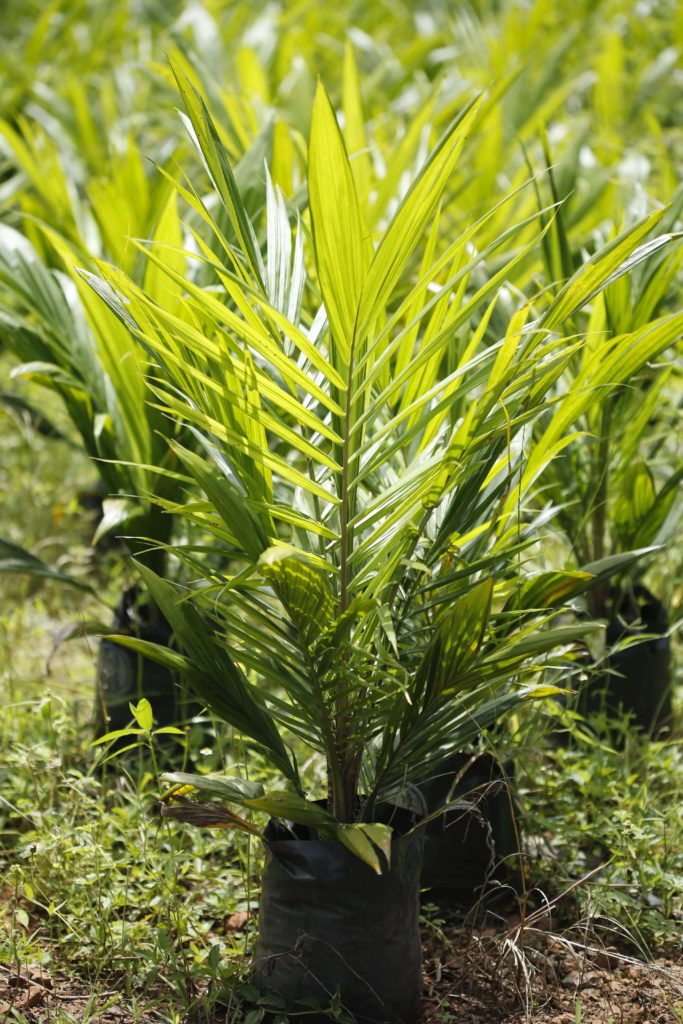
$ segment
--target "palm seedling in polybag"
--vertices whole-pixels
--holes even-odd
[[[605,559],[624,560],[621,571],[591,590],[586,601],[592,618],[606,620],[607,672],[592,675],[579,704],[589,714],[604,706],[611,717],[621,709],[632,714],[637,727],[654,732],[671,723],[671,686],[668,617],[662,601],[645,585],[645,574],[656,591],[662,551],[674,538],[680,518],[680,502],[676,502],[683,473],[681,462],[680,367],[679,341],[683,332],[677,299],[677,277],[683,256],[677,231],[683,194],[679,192],[670,208],[655,210],[629,228],[625,235],[639,243],[630,260],[633,272],[615,279],[593,300],[588,313],[571,320],[556,298],[540,322],[573,323],[588,334],[582,357],[573,359],[558,384],[558,394],[578,396],[563,405],[567,411],[560,427],[574,435],[562,458],[549,464],[540,481],[541,493],[556,506],[555,520],[577,566]],[[548,268],[569,276],[579,256],[564,218],[559,216],[551,227],[545,252]],[[603,353],[624,353],[632,347],[628,374],[604,376],[598,400],[584,401],[579,397],[591,380],[586,361]],[[536,435],[541,445],[544,430],[554,433],[552,408],[536,423]],[[628,552],[641,552],[641,557],[628,560]]]
[[[341,988],[342,1000],[364,1019],[382,1011],[392,1020],[411,1020],[419,990],[417,834],[411,822],[411,786],[526,702],[547,695],[542,673],[559,664],[590,625],[553,626],[552,617],[564,600],[589,588],[609,567],[527,577],[523,555],[540,523],[522,516],[530,486],[567,445],[562,417],[573,423],[573,396],[553,397],[555,419],[537,449],[526,444],[554,386],[576,357],[591,369],[580,399],[629,374],[632,361],[650,351],[647,331],[604,353],[585,351],[582,339],[558,330],[564,320],[626,269],[638,237],[627,237],[601,254],[559,295],[544,324],[531,321],[528,303],[515,311],[502,338],[482,344],[499,288],[539,239],[515,250],[516,225],[478,251],[476,238],[489,213],[444,245],[440,243],[440,203],[479,111],[476,102],[466,106],[434,148],[407,192],[372,237],[334,111],[321,86],[314,102],[308,156],[308,212],[291,217],[284,196],[264,171],[268,230],[261,246],[210,115],[189,82],[178,76],[192,136],[231,223],[234,241],[227,239],[191,182],[177,189],[204,225],[194,235],[192,257],[213,275],[207,285],[179,272],[164,244],[142,247],[175,296],[171,306],[109,264],[87,279],[149,356],[149,401],[196,445],[171,437],[168,445],[187,479],[187,493],[157,503],[229,546],[235,556],[229,572],[217,569],[204,554],[171,547],[188,568],[183,587],[141,564],[140,575],[173,629],[178,653],[124,636],[119,642],[179,671],[196,694],[268,759],[284,784],[270,792],[240,776],[169,775],[165,814],[197,824],[238,829],[262,837],[267,851],[256,973],[259,984],[292,1004]],[[322,792],[311,788],[310,757],[323,760],[328,778]],[[481,283],[472,271],[494,252],[501,269]],[[258,814],[272,816],[264,831]]]

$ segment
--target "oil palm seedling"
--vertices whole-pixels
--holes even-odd
[[[293,225],[282,193],[266,180],[267,230],[263,252],[209,112],[189,81],[177,75],[193,138],[231,225],[231,242],[189,184],[177,189],[203,223],[191,256],[213,274],[210,285],[197,283],[174,267],[173,250],[163,244],[140,247],[175,293],[172,305],[105,262],[86,279],[147,354],[150,401],[172,424],[169,447],[186,477],[186,494],[156,499],[160,508],[199,526],[232,553],[231,572],[217,570],[202,553],[172,547],[189,574],[182,587],[141,563],[141,577],[173,629],[177,652],[125,636],[119,642],[181,673],[191,688],[281,773],[285,788],[270,793],[244,776],[168,775],[164,813],[171,818],[259,835],[267,848],[255,973],[259,984],[294,1005],[301,999],[327,999],[334,990],[360,1019],[411,1020],[420,989],[418,917],[419,838],[410,821],[411,787],[525,702],[548,694],[542,672],[560,664],[590,625],[552,625],[556,607],[603,578],[610,565],[537,575],[525,572],[524,551],[541,523],[520,514],[538,477],[567,447],[566,426],[602,392],[609,393],[665,345],[674,327],[661,321],[589,349],[562,326],[599,292],[648,256],[639,244],[655,223],[638,224],[581,268],[534,323],[524,302],[495,344],[482,343],[497,294],[526,250],[517,250],[482,284],[472,272],[494,250],[501,258],[526,221],[478,250],[479,220],[438,251],[440,204],[478,114],[477,101],[464,108],[434,148],[395,210],[370,234],[344,141],[327,95],[319,85],[312,113],[307,172],[308,211]],[[554,393],[572,360],[580,358],[586,373],[576,396]],[[528,452],[525,442],[552,394],[552,412],[540,443]],[[316,792],[310,755],[326,765],[326,784]],[[273,816],[265,831],[252,814]]]
[[[47,269],[28,239],[5,225],[0,230],[0,284],[1,290],[0,330],[5,344],[21,362],[13,371],[56,392],[98,474],[105,496],[102,515],[92,542],[112,533],[132,534],[126,544],[144,563],[163,573],[166,566],[165,546],[170,540],[174,521],[149,500],[151,493],[170,493],[173,488],[173,470],[166,445],[159,433],[164,425],[160,414],[145,405],[139,350],[115,318],[93,301],[87,288],[80,303],[75,284],[66,274]],[[138,661],[104,641],[100,647],[96,712],[99,732],[106,731],[107,716],[119,727],[128,720],[128,700],[138,692],[138,683],[156,699],[158,713],[169,721],[177,717],[175,691],[170,675],[151,664],[138,682]],[[139,599],[134,587],[123,595],[115,616],[115,626],[163,642],[170,638],[170,631],[154,603]],[[33,572],[31,560],[23,560],[23,571]]]
[[[580,358],[572,360],[560,385],[564,393],[577,393],[584,378],[587,353],[614,346],[618,339],[649,332],[655,345],[646,359],[633,366],[631,375],[602,395],[601,401],[581,408],[567,428],[577,431],[563,458],[548,465],[542,480],[543,492],[557,508],[556,522],[577,566],[635,549],[646,549],[650,557],[632,562],[612,581],[605,580],[588,594],[588,610],[593,618],[607,620],[606,648],[615,648],[607,663],[608,674],[594,676],[584,694],[584,710],[598,708],[602,694],[612,715],[621,707],[633,714],[635,723],[644,730],[657,730],[671,722],[668,616],[661,602],[642,582],[646,572],[656,577],[657,555],[673,538],[681,514],[675,503],[683,476],[676,439],[680,437],[681,413],[675,383],[680,377],[680,314],[666,312],[677,306],[676,280],[683,256],[677,231],[682,201],[680,191],[669,209],[655,211],[644,224],[658,222],[659,238],[642,243],[650,258],[630,274],[615,281],[596,297],[582,327],[588,335],[587,347]],[[578,256],[565,220],[559,216],[546,236],[545,260],[560,278],[569,273]],[[551,413],[541,415],[535,427],[538,437],[549,422]],[[558,199],[553,170],[547,172]]]

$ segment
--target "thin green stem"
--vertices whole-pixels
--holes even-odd
[[[333,812],[339,821],[346,822],[353,820],[359,767],[349,743],[347,712],[348,714],[349,694],[345,668],[346,655],[342,654],[338,678],[335,721],[336,744],[334,754],[338,764],[340,779],[333,780],[332,791]],[[343,616],[349,605],[349,560],[353,533],[350,523],[352,512],[353,489],[350,483],[351,436],[351,423],[353,408],[353,373],[355,342],[355,335],[350,346],[344,413],[340,507],[340,591],[339,614]]]

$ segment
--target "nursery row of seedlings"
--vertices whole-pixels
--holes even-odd
[[[679,468],[659,482],[641,455],[654,414],[664,417],[683,314],[668,311],[680,258],[676,230],[680,201],[646,214],[585,258],[561,210],[551,160],[472,215],[455,214],[490,103],[477,99],[451,107],[452,123],[420,154],[418,132],[373,167],[353,56],[348,49],[343,131],[322,85],[313,100],[306,153],[278,132],[234,162],[222,131],[182,65],[174,68],[196,159],[188,160],[188,181],[159,170],[142,237],[95,258],[79,233],[48,216],[0,231],[3,341],[18,358],[17,374],[56,390],[101,477],[104,497],[96,538],[123,534],[138,574],[109,623],[99,624],[97,735],[104,745],[144,741],[158,725],[167,736],[203,706],[227,722],[282,775],[283,788],[270,792],[248,778],[166,772],[162,814],[195,824],[233,828],[261,837],[266,849],[254,974],[257,985],[294,1011],[328,1004],[335,993],[358,1021],[412,1022],[420,995],[419,885],[457,891],[463,880],[464,830],[443,825],[459,816],[464,794],[504,778],[500,764],[476,753],[480,738],[533,701],[564,700],[559,688],[585,674],[581,709],[626,707],[641,728],[660,733],[671,725],[671,693],[666,613],[638,579],[674,526]],[[508,796],[500,787],[487,798],[499,859],[514,863],[517,842]],[[90,586],[4,540],[3,567]],[[570,569],[548,569],[537,540],[551,527],[564,532],[575,559]],[[327,793],[315,800],[301,752],[316,752],[327,765]],[[475,845],[471,885],[481,885],[491,860],[485,839]],[[608,621],[606,660],[598,620]],[[421,165],[406,186],[415,155]]]

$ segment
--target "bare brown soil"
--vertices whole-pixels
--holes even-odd
[[[538,929],[522,930],[515,926],[503,934],[483,934],[472,930],[446,931],[447,945],[429,943],[425,971],[425,999],[420,1024],[433,1024],[451,1020],[460,1024],[680,1024],[683,1020],[683,952],[644,963],[610,948],[582,943],[567,936],[554,935]]]
[[[425,944],[425,992],[422,1011],[416,1024],[573,1024],[681,1024],[683,1020],[683,949],[645,963],[614,949],[579,941],[575,933],[559,935],[534,926],[522,928],[514,919],[504,928],[477,929],[454,924],[429,931]],[[159,1024],[171,1018],[150,992],[150,1009],[134,1017],[116,987],[94,989],[83,981],[58,975],[51,976],[40,967],[0,965],[0,1024],[18,1019],[29,1024],[47,1024],[59,1020],[113,1024]],[[234,1024],[234,1012],[217,1012],[211,1024]],[[186,1024],[199,1024],[199,1017]]]

